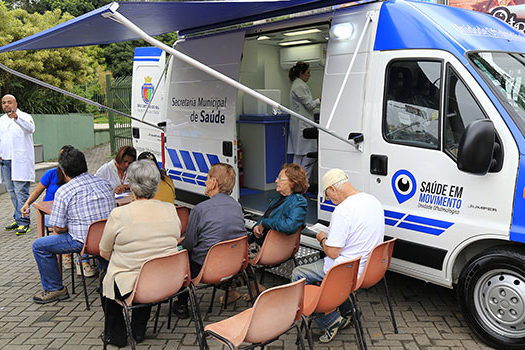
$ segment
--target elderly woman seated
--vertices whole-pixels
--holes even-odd
[[[148,160],[139,160],[131,164],[127,171],[127,176],[134,199],[132,203],[114,209],[111,213],[102,236],[100,244],[101,256],[110,262],[103,282],[103,306],[105,314],[105,332],[103,336],[103,342],[122,347],[127,344],[126,329],[121,307],[115,300],[124,300],[132,291],[142,264],[153,257],[165,255],[176,252],[181,226],[175,206],[171,204],[152,199],[158,187],[160,180],[160,175],[156,164]],[[151,308],[141,308],[133,311],[132,318],[132,333],[138,343],[143,340]]]
[[[305,225],[305,219],[307,211],[307,201],[303,195],[306,191],[308,187],[308,183],[305,171],[300,165],[293,163],[283,164],[281,171],[276,179],[276,191],[280,193],[280,196],[273,199],[262,217],[253,229],[253,235],[250,240],[257,242],[258,245],[262,245],[267,232],[271,229],[288,234],[292,234]]]

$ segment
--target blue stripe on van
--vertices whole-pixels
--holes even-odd
[[[218,156],[213,154],[207,154],[207,157],[209,161],[210,165],[212,165],[220,162],[220,161]]]
[[[150,61],[157,62],[160,60],[157,58],[134,58],[134,61]]]
[[[197,176],[197,174],[190,173],[186,172],[182,173],[183,178],[184,177],[187,177],[193,179],[195,179]]]
[[[512,241],[525,243],[525,174],[525,156],[520,154],[519,161],[519,165],[516,186],[514,198],[514,205],[513,209],[512,222],[510,230],[510,240]]]
[[[407,221],[420,224],[437,227],[441,228],[446,229],[453,225],[453,223],[424,217],[413,215],[409,215],[402,221]]]
[[[438,235],[442,234],[445,230],[430,227],[413,224],[405,222],[401,222],[397,227],[403,228],[411,230],[429,234],[438,236]]]
[[[178,156],[176,150],[167,148],[168,154],[175,168],[183,168]]]
[[[184,163],[186,167],[186,169],[195,171],[196,169],[190,154],[188,151],[179,150]]]
[[[193,152],[193,155],[194,157],[198,167],[201,173],[208,173],[209,169],[206,162],[203,154],[199,152]]]
[[[393,211],[385,210],[384,209],[384,213],[385,217],[388,217],[396,219],[401,219],[401,218],[406,215],[403,213]]]
[[[159,48],[155,47],[136,47],[135,50],[134,55],[135,57],[139,56],[143,57],[144,56],[151,56],[156,57],[161,56],[162,52],[163,51]]]
[[[320,206],[321,211],[322,210],[332,212],[334,211],[335,207],[330,206],[322,204]]]
[[[198,177],[197,175],[197,180],[205,181],[207,180],[207,176],[199,175]]]
[[[385,224],[390,226],[394,226],[399,222],[398,220],[394,220],[386,218],[385,219]]]

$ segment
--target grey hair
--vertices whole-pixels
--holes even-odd
[[[127,177],[132,190],[136,197],[149,199],[153,197],[157,191],[160,180],[160,174],[157,165],[150,160],[145,159],[132,162],[127,169]]]
[[[346,183],[350,183],[349,179],[347,178],[344,179],[339,181],[333,184],[332,186],[337,189],[342,189],[343,185]]]

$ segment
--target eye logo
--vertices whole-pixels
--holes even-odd
[[[392,178],[392,188],[397,201],[401,204],[414,196],[417,186],[415,178],[409,171],[405,170],[398,170]]]

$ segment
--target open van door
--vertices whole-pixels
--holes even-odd
[[[168,72],[169,79],[167,109],[168,115],[166,149],[166,167],[170,176],[174,179],[177,192],[177,200],[191,204],[196,204],[204,198],[206,176],[211,165],[220,162],[232,165],[237,173],[236,182],[232,196],[239,199],[238,171],[236,162],[237,158],[236,106],[237,94],[236,89],[177,59],[173,59]],[[244,36],[244,31],[177,42],[174,48],[238,81]]]
[[[166,61],[166,53],[157,47],[137,47],[135,50],[133,66],[132,95],[132,116],[138,119],[146,121],[154,124],[165,121],[166,116],[161,114],[161,111],[165,110],[164,105],[166,102],[166,91],[165,87],[166,81],[164,73]],[[132,133],[133,145],[136,149],[138,154],[147,151],[152,152],[160,163],[161,157],[161,131],[132,119]]]

